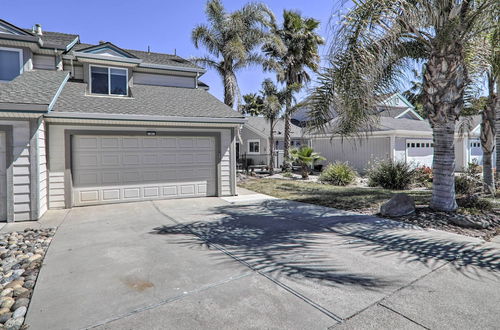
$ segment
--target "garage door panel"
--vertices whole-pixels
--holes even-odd
[[[434,150],[432,141],[430,140],[406,139],[406,148],[407,162],[415,165],[416,166],[425,166],[432,167],[433,157]]]
[[[215,167],[215,139],[211,137],[164,137],[96,136],[73,136],[73,143],[73,199],[75,205],[90,205],[114,202],[133,201],[168,198],[190,197],[215,195],[216,191]]]

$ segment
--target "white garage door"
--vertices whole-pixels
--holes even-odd
[[[428,140],[406,140],[406,148],[407,162],[414,164],[416,166],[425,166],[432,167],[433,158],[433,154],[434,150],[432,141]]]
[[[7,195],[6,172],[6,137],[4,132],[0,132],[0,221],[5,221],[7,217],[7,206],[6,208],[7,200]]]
[[[178,198],[206,196],[214,196],[216,192],[215,138],[211,137],[161,136],[150,137],[140,136],[103,136],[75,135],[72,140],[73,202],[75,206],[157,199]]]

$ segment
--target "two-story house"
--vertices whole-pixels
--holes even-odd
[[[235,178],[236,161],[235,142],[236,130],[245,122],[244,118],[208,93],[208,86],[199,81],[205,70],[178,56],[144,51],[124,49],[109,42],[102,42],[96,45],[81,43],[78,35],[43,31],[40,25],[24,29],[0,19],[0,220],[12,221],[35,220],[41,217],[47,209],[146,200],[190,197],[235,195],[236,191]]]

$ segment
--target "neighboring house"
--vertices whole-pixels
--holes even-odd
[[[419,166],[432,166],[433,158],[433,147],[432,130],[428,121],[420,117],[414,110],[413,106],[401,94],[397,93],[390,96],[376,108],[379,116],[377,122],[364,132],[360,132],[359,137],[345,138],[335,134],[335,118],[330,122],[329,127],[325,130],[309,133],[310,143],[314,150],[326,158],[322,163],[325,164],[337,161],[347,162],[360,172],[364,172],[373,161],[386,159],[401,160]],[[469,133],[459,134],[458,127],[455,141],[456,170],[463,170],[469,162],[482,162],[482,154],[479,142],[479,131],[480,117],[474,117],[471,124],[474,129]],[[299,120],[295,117],[295,122],[304,125],[308,122],[304,111],[298,114]]]
[[[186,197],[235,195],[236,148],[235,143],[236,130],[245,122],[245,118],[225,105],[207,92],[208,86],[198,80],[205,70],[178,56],[142,51],[123,49],[109,42],[93,45],[80,43],[78,35],[42,31],[40,26],[30,29],[23,29],[0,19],[0,132],[0,220],[14,221],[35,220],[41,217],[47,209],[122,202]]]
[[[270,121],[263,117],[254,117],[250,116],[240,132],[241,141],[237,141],[237,157],[241,164],[245,161],[251,165],[268,165],[270,156],[270,134],[271,132]],[[284,130],[285,124],[283,119],[279,119],[275,122],[274,129],[274,135],[275,167],[279,168],[283,163],[284,135]],[[308,140],[304,135],[303,129],[293,124],[291,126],[291,147],[299,147],[303,145],[308,145]]]

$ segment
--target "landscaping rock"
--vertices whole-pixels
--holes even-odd
[[[24,320],[30,300],[42,262],[55,230],[53,229],[27,229],[22,232],[15,232],[4,234],[0,234],[0,329],[9,329],[13,330],[22,329],[26,329],[26,325],[23,326]]]
[[[6,312],[8,313],[1,314],[0,317],[0,324],[3,324],[7,321],[12,318],[12,313],[10,312]]]
[[[20,329],[23,324],[24,320],[23,316],[18,318],[12,318],[6,321],[4,325],[5,329],[10,330],[16,330]]]
[[[415,203],[413,197],[403,193],[400,193],[395,195],[387,202],[380,207],[380,214],[383,216],[395,217],[404,216],[411,214],[415,212]]]
[[[27,307],[29,304],[30,300],[27,298],[18,298],[15,303],[12,307],[12,310],[16,310],[20,307]]]
[[[18,308],[17,308],[14,312],[12,316],[14,318],[24,317],[27,311],[27,307],[23,306],[22,306]]]

